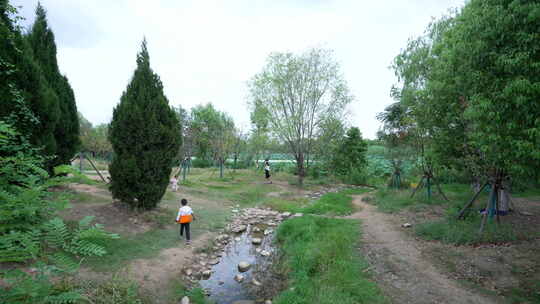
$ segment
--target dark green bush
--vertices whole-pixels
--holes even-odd
[[[203,159],[199,158],[194,158],[191,163],[192,167],[197,168],[208,168],[214,166],[214,161],[210,160]]]

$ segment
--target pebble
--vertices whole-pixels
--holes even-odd
[[[235,275],[234,280],[238,282],[239,283],[243,281],[244,280],[244,276],[240,274],[236,274],[238,275]]]
[[[243,261],[238,264],[238,269],[240,272],[244,272],[248,271],[251,267],[251,264],[247,262]]]
[[[203,280],[205,280],[209,279],[211,275],[211,271],[210,270],[206,270],[202,272],[202,276]]]

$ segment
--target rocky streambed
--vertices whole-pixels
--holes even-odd
[[[239,304],[262,303],[269,304],[277,292],[279,292],[281,280],[271,271],[271,267],[277,255],[273,243],[275,230],[280,223],[289,218],[302,216],[302,214],[293,214],[286,212],[282,213],[268,209],[253,208],[241,209],[232,209],[232,221],[221,234],[217,236],[210,251],[200,253],[187,263],[183,270],[185,281],[189,282],[194,286],[198,285],[204,289],[209,298],[217,304]]]

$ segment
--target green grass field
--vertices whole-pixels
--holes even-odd
[[[366,262],[359,254],[357,248],[360,229],[357,221],[307,216],[286,221],[278,228],[277,239],[284,254],[282,267],[286,269],[289,284],[289,288],[280,294],[274,302],[280,304],[310,303],[331,304],[376,303],[387,303],[380,290],[366,271],[368,266]]]

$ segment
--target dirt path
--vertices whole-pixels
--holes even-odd
[[[353,204],[361,210],[345,218],[362,220],[363,234],[363,252],[370,263],[376,279],[380,286],[393,303],[416,303],[420,304],[429,303],[455,303],[459,304],[496,303],[495,300],[482,295],[476,294],[462,287],[457,282],[450,279],[433,265],[423,254],[420,242],[403,232],[399,224],[394,221],[392,216],[378,212],[374,206],[367,204],[361,200],[364,195],[354,196]]]
[[[213,234],[208,232],[196,238],[190,246],[186,246],[183,241],[179,241],[180,247],[169,248],[161,251],[157,257],[150,259],[139,259],[132,261],[126,269],[129,277],[139,282],[141,288],[152,292],[155,297],[153,303],[167,303],[168,284],[172,281],[181,277],[181,269],[185,266],[185,262],[190,260],[193,257],[195,248],[203,247],[212,238]]]

